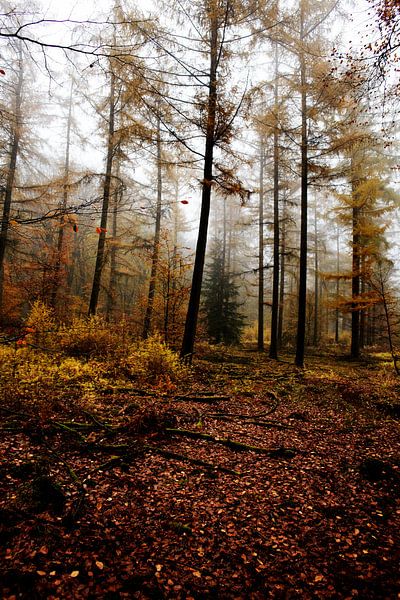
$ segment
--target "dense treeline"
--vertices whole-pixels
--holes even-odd
[[[191,362],[196,336],[215,342],[257,341],[261,351],[268,342],[271,358],[277,358],[282,347],[296,349],[296,365],[303,366],[306,346],[344,343],[356,359],[364,347],[381,345],[396,355],[397,316],[395,223],[398,209],[395,114],[396,88],[392,81],[398,43],[398,8],[395,2],[377,2],[369,33],[349,57],[341,54],[346,42],[335,36],[347,20],[337,2],[308,0],[289,3],[225,0],[181,1],[178,8],[171,2],[160,15],[139,12],[131,3],[110,4],[106,13],[87,19],[46,18],[39,8],[5,7],[1,16],[0,157],[1,165],[0,304],[5,340],[24,324],[38,300],[53,312],[54,326],[69,325],[77,318],[99,316],[110,325],[122,323],[133,336],[146,338],[157,333]]]

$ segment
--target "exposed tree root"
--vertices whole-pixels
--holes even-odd
[[[268,449],[256,446],[249,445],[226,438],[217,438],[209,434],[202,433],[189,430],[169,428],[166,428],[166,433],[173,435],[179,435],[195,439],[201,439],[210,442],[223,445],[237,451],[252,451],[261,454],[265,454],[271,457],[276,458],[280,457],[285,458],[293,457],[296,453],[296,450],[292,449],[287,449],[282,447],[277,449]]]
[[[173,452],[157,447],[150,445],[146,445],[145,448],[162,456],[168,458],[191,463],[205,468],[214,471],[218,471],[226,473],[237,476],[243,475],[240,472],[221,466],[213,464],[203,460],[197,459],[178,453]]]
[[[176,401],[194,402],[211,404],[223,401],[229,401],[231,397],[225,396],[213,396],[209,395],[195,396],[189,396],[183,395],[185,396],[177,396],[173,399]]]

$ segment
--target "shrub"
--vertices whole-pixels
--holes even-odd
[[[38,300],[33,303],[26,322],[26,342],[35,346],[47,349],[53,348],[57,342],[57,338],[56,325],[53,310],[41,301]]]
[[[21,400],[25,403],[45,405],[62,396],[70,400],[78,398],[91,398],[94,393],[107,385],[107,375],[102,364],[96,361],[83,362],[71,357],[62,359],[46,352],[31,351],[29,347],[13,348],[9,346],[0,348],[0,381],[7,398]]]
[[[180,362],[178,355],[166,346],[159,337],[152,337],[139,343],[129,354],[125,362],[125,369],[126,373],[130,378],[134,378],[151,382],[159,382],[163,380],[177,381],[183,377],[188,372],[187,368]]]
[[[83,319],[74,319],[71,324],[63,328],[60,337],[60,349],[69,356],[85,358],[86,359],[94,357],[105,357],[116,353],[118,348],[122,352],[121,341],[117,335],[102,318],[95,316]]]

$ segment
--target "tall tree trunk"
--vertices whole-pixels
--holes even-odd
[[[300,367],[304,366],[305,337],[306,321],[307,281],[307,228],[308,206],[308,146],[307,113],[306,62],[303,48],[300,53],[301,102],[301,221],[300,244],[299,282],[298,303],[298,314],[296,351],[295,364]],[[304,42],[304,0],[301,0],[300,13],[301,43]]]
[[[335,320],[335,344],[339,343],[339,308],[340,286],[340,280],[337,276],[336,285],[336,297]],[[336,245],[336,269],[338,276],[340,271],[340,241],[339,228],[337,228]]]
[[[279,304],[278,325],[278,348],[282,347],[283,324],[284,316],[285,283],[285,276],[286,256],[285,258],[286,250],[286,208],[285,195],[283,201],[283,215],[281,231],[281,247],[280,270]]]
[[[352,180],[352,195],[353,199],[352,218],[352,291],[351,336],[351,358],[357,359],[360,355],[360,311],[358,306],[360,291],[360,269],[361,265],[360,252],[360,235],[359,231],[360,209],[357,205],[356,194],[358,183],[353,173]],[[354,170],[352,164],[352,172]],[[352,157],[352,163],[354,162]]]
[[[113,312],[115,308],[117,279],[117,244],[118,216],[119,207],[122,201],[123,193],[123,187],[119,178],[120,164],[121,163],[117,162],[116,185],[113,195],[114,199],[112,211],[112,241],[110,249],[110,269],[108,290],[106,308],[106,321],[110,322],[112,319]]]
[[[318,233],[317,212],[317,208],[316,201],[315,199],[314,212],[314,316],[313,339],[313,345],[316,346],[318,345],[319,337],[319,292],[320,294],[319,285],[319,278],[318,273],[319,267],[318,263],[319,259],[318,254]]]
[[[259,210],[258,221],[259,231],[258,236],[259,240],[258,261],[258,341],[257,346],[259,351],[264,351],[264,174],[265,152],[263,137],[261,135],[260,144],[260,159],[259,182]]]
[[[224,196],[223,200],[223,236],[222,247],[221,268],[220,281],[221,303],[221,314],[225,314],[227,302],[229,301],[227,288],[228,286],[229,268],[227,265],[227,218],[226,203],[226,199]]]
[[[103,198],[99,237],[94,275],[91,295],[88,312],[89,316],[96,315],[101,282],[101,278],[105,260],[105,245],[107,228],[108,212],[110,197],[113,160],[115,146],[114,143],[115,117],[116,102],[115,95],[115,74],[111,69],[110,90],[109,120],[108,127],[107,154],[105,175],[103,191]]]
[[[364,349],[366,338],[366,325],[367,309],[360,310],[360,349]],[[365,272],[365,258],[364,253],[361,258],[361,262],[360,269],[361,267],[360,283],[360,287],[361,295],[364,295],[366,291]]]
[[[376,304],[373,304],[371,310],[369,321],[369,326],[368,330],[369,332],[369,336],[368,341],[369,345],[374,345],[375,343],[375,338],[376,330],[375,326],[377,315],[377,308]]]
[[[157,124],[157,135],[156,139],[157,147],[157,194],[156,215],[154,239],[150,279],[149,285],[148,298],[143,329],[143,338],[147,339],[150,333],[155,294],[159,258],[160,244],[161,218],[162,200],[162,165],[161,142],[160,120],[158,117]]]
[[[217,104],[217,73],[219,52],[218,51],[218,24],[216,10],[211,14],[210,49],[210,71],[208,91],[207,122],[202,190],[202,197],[200,219],[194,266],[192,278],[192,283],[181,350],[181,358],[188,362],[192,360],[198,317],[205,258],[210,207],[211,191],[213,176],[213,157],[215,142],[215,131]]]
[[[54,268],[54,276],[51,295],[50,304],[53,309],[56,309],[57,299],[57,295],[60,284],[60,275],[62,260],[65,225],[65,214],[68,198],[68,184],[70,168],[70,143],[72,120],[73,81],[71,81],[67,120],[66,143],[64,170],[64,177],[63,196],[61,204],[61,215],[59,223],[58,237],[57,241],[56,260]]]
[[[272,300],[270,342],[269,357],[273,359],[278,359],[278,322],[279,300],[279,244],[280,240],[279,211],[279,145],[278,112],[279,108],[278,101],[278,47],[276,43],[275,50],[275,74],[274,97],[274,155],[273,188],[273,219],[274,223],[273,246],[273,281]]]
[[[23,83],[23,67],[22,48],[19,49],[18,70],[18,76],[16,84],[14,99],[15,100],[14,109],[14,121],[12,125],[11,139],[9,159],[4,196],[4,202],[1,226],[0,235],[0,311],[2,312],[4,300],[4,278],[5,256],[8,237],[9,223],[13,192],[20,143],[21,131],[21,111]]]
[[[166,302],[164,320],[164,337],[166,344],[169,340],[170,336],[170,331],[175,332],[176,318],[176,297],[178,257],[178,236],[179,214],[179,182],[178,171],[176,167],[175,182],[175,201],[173,207],[174,224],[173,233],[173,248],[171,260],[168,267],[168,286],[166,298]]]

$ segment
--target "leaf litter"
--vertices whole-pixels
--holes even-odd
[[[35,414],[15,415],[11,400],[6,406],[1,434],[0,508],[2,545],[0,565],[3,598],[219,598],[223,599],[302,598],[397,598],[399,593],[400,448],[398,420],[380,408],[382,401],[396,403],[399,382],[386,383],[383,399],[380,372],[370,366],[312,362],[303,372],[286,363],[270,361],[264,356],[237,351],[225,356],[223,364],[200,361],[191,379],[172,393],[152,388],[98,397],[90,412],[66,406],[40,420]]]

